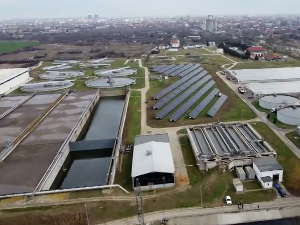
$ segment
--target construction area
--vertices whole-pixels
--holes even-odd
[[[234,164],[235,159],[237,163],[243,162],[243,160],[250,160],[257,157],[268,156],[272,156],[276,157],[276,153],[273,149],[253,128],[250,124],[224,124],[220,123],[218,124],[214,124],[210,126],[198,126],[187,130],[188,137],[190,142],[200,170],[207,170],[223,163],[230,165],[229,169],[240,164]]]
[[[100,121],[110,122],[110,124],[117,123],[110,129],[114,129],[111,143],[107,148],[111,148],[109,158],[114,154],[118,145],[117,136],[122,134],[126,112],[127,105],[126,90],[119,90],[115,91],[106,91],[70,92],[59,94],[37,94],[22,96],[9,96],[0,98],[0,163],[0,195],[10,195],[32,193],[49,190],[61,169],[71,167],[70,162],[65,161],[71,151],[68,143],[78,141],[84,133],[89,131],[89,126],[90,122],[94,116],[92,112],[101,106],[100,115]],[[109,168],[105,168],[105,177],[108,171],[113,169],[117,157],[113,160],[110,158]],[[115,108],[116,103],[113,98],[121,98],[120,104],[120,108]],[[115,113],[107,112],[109,106],[101,107],[106,104],[113,105],[111,110]],[[89,133],[100,133],[98,129]],[[110,132],[106,128],[105,133]],[[115,175],[111,170],[111,176]],[[111,116],[106,118],[107,114]]]

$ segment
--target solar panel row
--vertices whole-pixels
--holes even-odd
[[[205,108],[214,98],[219,92],[219,91],[216,87],[207,97],[203,99],[199,105],[189,114],[189,118],[192,119],[196,119],[197,117]]]
[[[159,70],[169,65],[160,65],[158,66],[153,69],[153,70],[157,72]]]
[[[181,73],[182,72],[193,66],[195,64],[188,64],[178,70],[170,74],[173,78],[174,77]]]
[[[168,66],[163,68],[158,71],[159,73],[163,73],[168,70],[176,66],[175,64],[171,64],[173,65],[168,65]]]
[[[209,116],[214,117],[219,110],[225,102],[226,101],[228,97],[226,95],[222,94],[222,95],[211,108],[207,113]]]
[[[161,98],[165,95],[173,90],[178,87],[185,82],[190,79],[197,74],[192,73],[188,75],[179,80],[161,91],[153,97],[155,100],[159,100]]]
[[[174,100],[168,105],[163,109],[157,113],[156,118],[158,119],[162,119],[166,116],[179,105],[185,100],[192,94],[200,87],[205,83],[212,78],[210,75],[208,75],[206,76],[200,80],[181,95]]]
[[[204,70],[203,72],[197,75],[183,84],[178,88],[177,88],[171,92],[166,96],[163,98],[157,103],[152,107],[155,109],[160,109],[164,106],[181,93],[189,87],[207,74],[206,70],[205,72]]]
[[[178,75],[179,77],[183,77],[193,71],[199,67],[200,67],[200,64],[195,64],[195,65],[186,70],[179,74]]]
[[[187,65],[185,64],[179,64],[181,65],[177,65],[177,66],[172,68],[172,69],[169,70],[164,72],[166,75],[170,75],[172,72],[176,71],[181,68]]]
[[[184,115],[184,113],[188,111],[188,109],[192,107],[197,101],[200,98],[215,84],[215,81],[211,81],[200,90],[191,98],[184,104],[174,113],[171,115],[170,120],[171,121],[177,121],[180,117]]]

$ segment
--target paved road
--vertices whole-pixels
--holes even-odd
[[[161,211],[153,213],[149,213],[144,215],[145,222],[150,222],[159,220],[164,217],[169,218],[172,222],[172,218],[183,218],[187,219],[190,217],[198,217],[217,214],[232,213],[240,212],[235,204],[234,206],[229,206],[210,208],[203,208],[199,207],[180,209]],[[300,198],[287,198],[285,199],[276,200],[272,202],[263,202],[259,203],[260,211],[272,209],[287,208],[294,206],[300,206]],[[108,223],[104,223],[107,225],[123,225],[125,224],[132,225],[137,223],[137,217],[133,217],[122,220],[115,221]],[[258,204],[245,204],[243,212],[248,212],[257,210]]]

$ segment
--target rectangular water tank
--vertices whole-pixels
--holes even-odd
[[[248,166],[246,167],[245,168],[245,172],[247,176],[247,178],[251,180],[255,179],[255,173],[252,167]]]
[[[238,178],[242,181],[244,181],[246,179],[246,175],[242,167],[236,167],[236,173]]]

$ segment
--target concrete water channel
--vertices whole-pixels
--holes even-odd
[[[109,183],[113,183],[121,140],[127,109],[129,96],[127,90],[94,91],[56,94],[37,94],[22,96],[0,97],[0,196],[5,196],[36,193],[53,189],[93,186]]]

